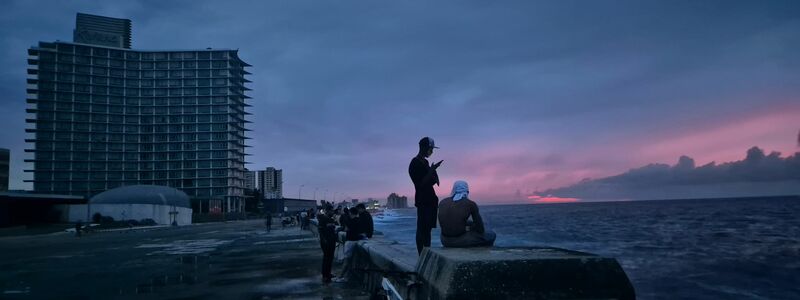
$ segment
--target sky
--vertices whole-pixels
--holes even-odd
[[[30,189],[24,163],[26,50],[40,41],[71,40],[77,11],[133,20],[133,49],[203,49],[207,47],[239,49],[239,57],[250,64],[251,98],[249,169],[283,168],[284,196],[336,200],[347,198],[386,198],[392,191],[413,198],[413,188],[406,169],[421,137],[431,136],[440,148],[431,156],[433,161],[443,160],[437,194],[447,196],[455,179],[470,182],[471,197],[490,204],[524,201],[535,192],[570,186],[586,178],[604,178],[653,163],[672,164],[684,154],[700,165],[740,160],[748,149],[756,145],[768,153],[777,150],[785,157],[799,150],[800,116],[800,3],[793,1],[506,1],[167,1],[4,1],[0,17],[0,112],[3,116],[0,147],[12,149],[11,189]]]

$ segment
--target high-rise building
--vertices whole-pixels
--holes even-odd
[[[220,211],[243,211],[245,127],[246,103],[247,64],[239,58],[237,50],[223,49],[177,50],[130,50],[130,21],[126,20],[79,14],[73,42],[42,42],[28,50],[27,104],[30,117],[26,120],[34,127],[25,130],[34,135],[27,140],[32,146],[33,158],[25,161],[33,163],[33,185],[35,192],[90,196],[120,186],[142,184],[164,185],[180,189],[192,198],[195,212]],[[119,44],[111,44],[112,34],[121,37]]]
[[[0,191],[8,191],[9,187],[9,177],[10,155],[10,149],[0,148]]]
[[[283,198],[282,187],[283,180],[282,179],[282,169],[276,169],[273,167],[269,167],[265,169],[267,170],[258,171],[258,187],[262,192],[265,199],[278,199]]]

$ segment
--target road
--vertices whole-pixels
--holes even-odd
[[[369,299],[355,283],[322,285],[320,278],[321,251],[317,239],[310,233],[294,227],[266,232],[262,220],[199,224],[187,226],[126,230],[88,234],[79,238],[67,233],[28,236],[0,237],[0,298],[5,299],[281,299]]]

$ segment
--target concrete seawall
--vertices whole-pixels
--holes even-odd
[[[413,246],[398,244],[376,235],[374,239],[358,242],[353,252],[351,280],[362,284],[364,289],[373,294],[384,292],[388,288],[404,299],[636,299],[633,286],[617,260],[592,254],[550,247],[476,248],[426,248],[420,257]],[[314,225],[312,231],[317,231]]]
[[[359,271],[353,273],[353,277],[364,284],[364,288],[373,293],[385,288],[381,284],[384,278],[403,299],[635,299],[634,290],[627,276],[615,259],[602,257],[586,253],[546,247],[504,248],[476,248],[464,249],[442,248],[426,248],[418,260],[416,250],[406,245],[399,245],[377,239],[359,242],[354,252],[354,268]]]

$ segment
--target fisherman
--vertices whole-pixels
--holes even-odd
[[[353,250],[357,241],[366,239],[366,235],[364,233],[364,229],[361,225],[358,208],[352,207],[346,210],[348,215],[345,234],[343,265],[341,275],[332,281],[337,282],[346,282],[348,274],[351,270]]]
[[[442,200],[439,204],[439,211],[438,216],[441,227],[441,241],[444,247],[462,248],[471,247],[475,247],[492,246],[496,238],[496,234],[492,231],[485,228],[476,203],[468,198],[469,190],[467,182],[460,179],[454,183],[451,196]]]
[[[323,252],[322,273],[322,283],[330,283],[333,277],[332,272],[332,267],[336,245],[336,237],[335,230],[336,224],[333,218],[334,214],[334,210],[331,206],[327,206],[322,210],[323,212],[318,217],[318,229],[321,248]]]
[[[438,205],[438,198],[432,185],[439,185],[439,178],[436,170],[442,165],[442,160],[431,165],[426,158],[431,156],[436,148],[433,138],[425,137],[419,141],[419,152],[410,162],[408,171],[415,188],[415,206],[417,210],[416,244],[419,255],[425,247],[430,247],[431,241],[431,229],[436,228],[436,224]]]

